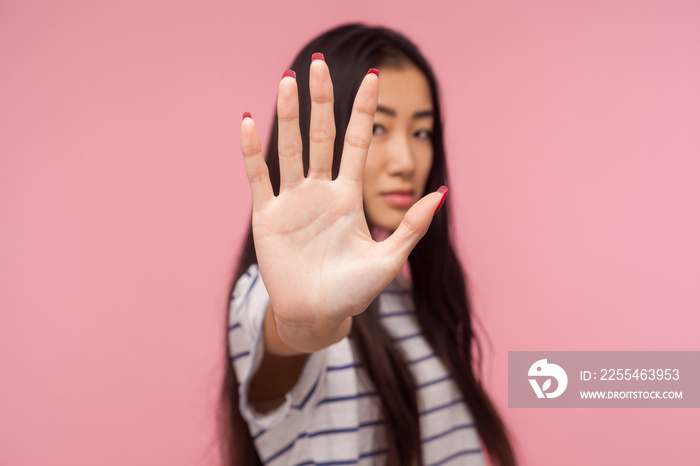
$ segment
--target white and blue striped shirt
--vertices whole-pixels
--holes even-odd
[[[247,401],[247,388],[264,355],[263,322],[269,299],[257,266],[253,265],[236,283],[229,313],[229,342],[233,365],[239,381],[240,409],[247,422],[263,464],[271,466],[294,465],[376,465],[385,462],[384,425],[377,395],[348,338],[309,356],[297,384],[287,395],[282,405],[267,413],[257,413]],[[381,294],[379,307],[382,323],[403,354],[418,386],[418,404],[424,461],[425,466],[452,465],[485,465],[479,438],[468,410],[457,387],[422,335],[416,320],[408,282],[398,276]]]

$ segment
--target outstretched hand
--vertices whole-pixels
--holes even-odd
[[[241,125],[241,146],[253,200],[252,226],[259,268],[269,295],[280,340],[299,353],[317,351],[341,339],[349,332],[352,316],[361,313],[401,270],[410,252],[427,230],[443,195],[439,193],[429,193],[409,209],[400,225],[388,239],[378,243],[372,239],[363,210],[362,187],[365,163],[372,136],[373,120],[377,105],[379,84],[378,75],[370,71],[364,78],[356,96],[345,137],[339,176],[333,181],[331,172],[335,134],[333,107],[333,88],[328,67],[321,58],[311,62],[309,83],[311,97],[310,146],[309,172],[305,178],[303,170],[297,82],[290,72],[280,82],[277,106],[279,133],[280,191],[278,197],[274,195],[254,121],[247,114]]]

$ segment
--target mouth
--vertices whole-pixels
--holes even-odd
[[[395,207],[400,208],[404,208],[412,206],[414,202],[414,190],[396,190],[393,191],[381,193],[382,196],[387,203]]]

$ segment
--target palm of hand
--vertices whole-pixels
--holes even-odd
[[[361,200],[347,195],[343,181],[331,181],[308,179],[301,184],[283,193],[261,211],[253,212],[253,228],[259,264],[278,319],[308,323],[327,320],[340,321],[347,317],[362,312],[395,275],[383,270],[378,260],[377,245],[371,238],[362,208]]]
[[[372,241],[362,207],[362,184],[365,161],[372,136],[372,125],[378,97],[378,77],[371,73],[366,76],[358,91],[346,133],[339,175],[331,181],[334,133],[332,85],[327,65],[321,60],[314,60],[310,69],[310,90],[312,104],[309,173],[307,177],[303,175],[296,80],[292,77],[282,78],[278,99],[280,171],[280,195],[274,196],[256,129],[251,118],[244,118],[241,131],[241,145],[253,199],[253,230],[256,252],[262,277],[269,294],[280,337],[291,347],[309,352],[329,344],[322,336],[331,334],[352,316],[362,312],[399,272],[412,248],[425,233],[442,195],[431,193],[411,207],[394,234],[380,244]],[[318,345],[308,339],[317,339],[322,342]]]

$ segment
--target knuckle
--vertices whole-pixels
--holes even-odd
[[[280,158],[293,158],[299,155],[299,151],[296,145],[286,144],[284,145],[279,145],[278,149],[278,153]]]
[[[265,172],[261,171],[255,171],[257,172],[249,173],[248,176],[249,184],[253,185],[265,181],[267,176]]]
[[[417,225],[414,224],[410,218],[404,218],[403,220],[403,224],[405,228],[408,235],[411,236],[415,235],[419,233],[419,228],[418,230]]]
[[[298,121],[298,114],[295,112],[288,112],[290,113],[283,112],[279,111],[281,112],[278,112],[278,122],[281,123],[294,123]]]
[[[250,142],[243,142],[241,145],[241,151],[244,157],[247,158],[253,157],[259,154],[260,152],[257,146],[257,144]]]
[[[324,129],[311,129],[309,133],[309,138],[311,143],[321,144],[325,144],[332,143],[335,138],[335,131],[331,131]]]
[[[329,104],[333,102],[333,95],[332,91],[326,90],[313,90],[311,96],[312,103],[321,105],[325,104]]]
[[[331,167],[329,166],[313,167],[313,166],[308,169],[307,177],[310,178],[324,179],[330,176],[329,171]]]
[[[369,140],[359,135],[347,133],[345,139],[345,143],[351,147],[358,149],[365,150],[369,149],[370,142]]]
[[[372,108],[369,107],[364,105],[357,105],[354,110],[358,113],[362,115],[365,115],[373,118],[375,113]]]

